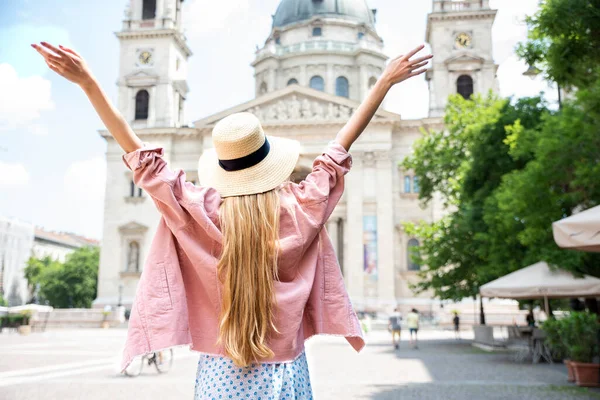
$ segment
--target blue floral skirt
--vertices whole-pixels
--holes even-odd
[[[313,399],[307,361],[304,352],[292,362],[282,363],[257,363],[244,368],[237,367],[232,360],[226,357],[219,357],[208,355],[201,355],[198,363],[194,400],[242,399],[263,400],[295,399],[304,400]]]

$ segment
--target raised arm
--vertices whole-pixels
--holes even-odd
[[[348,151],[353,143],[357,140],[371,120],[390,89],[397,84],[412,77],[422,74],[427,70],[425,67],[432,55],[428,55],[411,60],[411,58],[421,51],[425,45],[421,45],[405,55],[397,57],[390,62],[381,76],[373,88],[368,95],[336,137],[336,141]]]
[[[108,130],[125,152],[128,153],[135,151],[143,146],[142,142],[139,137],[135,134],[123,117],[110,101],[96,80],[82,57],[73,50],[62,46],[57,47],[45,42],[41,42],[41,46],[33,43],[32,47],[38,51],[44,58],[49,68],[58,74],[81,87],[85,93]]]

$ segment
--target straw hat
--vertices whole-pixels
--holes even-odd
[[[212,134],[214,148],[205,150],[199,160],[198,174],[202,185],[215,188],[222,197],[227,197],[263,193],[274,189],[289,178],[295,168],[300,152],[300,145],[298,141],[270,136],[266,136],[259,121],[253,114],[245,112],[233,114],[219,121],[214,128]]]

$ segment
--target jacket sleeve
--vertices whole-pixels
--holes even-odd
[[[123,158],[125,164],[133,173],[134,184],[143,189],[154,201],[158,209],[164,217],[167,224],[172,231],[174,231],[184,226],[191,218],[189,214],[181,204],[183,193],[186,184],[185,173],[181,170],[171,171],[166,162],[162,157],[164,153],[163,148],[144,145],[144,147],[124,155]]]
[[[314,160],[312,171],[305,179],[297,185],[294,185],[292,189],[300,205],[308,215],[315,225],[321,226],[327,221],[342,196],[344,189],[344,177],[350,170],[352,163],[352,156],[338,143],[332,140],[323,153]]]

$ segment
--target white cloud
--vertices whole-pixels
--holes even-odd
[[[105,187],[106,183],[106,160],[102,157],[98,156],[91,159],[75,162],[69,166],[65,174],[64,181],[64,195],[65,201],[64,206],[61,211],[67,220],[64,225],[69,227],[70,230],[97,237],[97,233],[102,231]]]
[[[24,78],[18,76],[17,72],[11,64],[4,63],[0,65],[0,131],[10,130],[22,127],[27,127],[36,120],[39,119],[41,111],[53,109],[54,105],[51,99],[51,82],[39,76],[32,76]],[[33,131],[38,134],[44,132],[44,128],[39,125],[33,127]]]
[[[30,179],[29,173],[23,164],[17,163],[5,163],[0,161],[0,187],[9,186],[22,186],[27,185]]]

